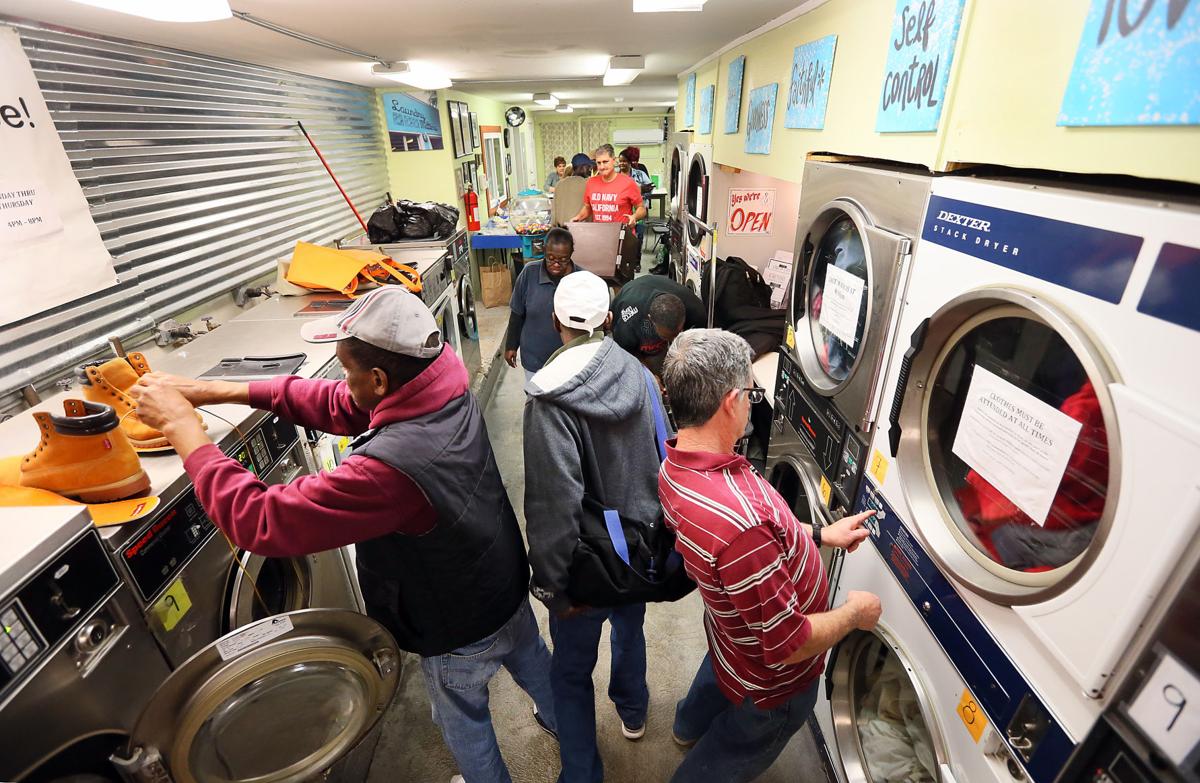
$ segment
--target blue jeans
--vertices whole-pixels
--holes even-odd
[[[443,655],[421,658],[421,665],[433,712],[433,720],[441,729],[445,741],[467,783],[511,783],[510,775],[500,753],[490,715],[488,684],[501,665],[508,669],[514,680],[533,700],[542,719],[552,730],[555,726],[555,711],[549,676],[551,657],[540,635],[530,604],[526,599],[507,623],[492,635]]]
[[[638,727],[645,723],[649,699],[646,677],[647,660],[643,627],[645,604],[624,607],[592,609],[568,619],[560,619],[551,613],[550,628],[554,649],[551,677],[558,727],[561,764],[559,783],[598,783],[603,780],[603,767],[597,745],[594,686],[592,676],[597,660],[602,627],[606,620],[611,623],[611,670],[608,694],[625,726]]]
[[[720,690],[713,671],[710,656],[706,654],[686,696],[678,703],[673,731],[680,740],[698,740],[675,772],[671,783],[687,783],[691,781],[733,783],[754,780],[766,771],[781,753],[790,739],[806,722],[814,710],[820,678],[781,705],[769,710],[760,709],[748,698],[738,705],[732,704]]]

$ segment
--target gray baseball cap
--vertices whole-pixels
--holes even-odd
[[[361,297],[343,314],[310,322],[302,325],[301,336],[309,343],[332,342],[354,337],[384,350],[418,358],[431,358],[438,355],[442,347],[441,332],[430,310],[418,296],[399,286],[384,286]]]

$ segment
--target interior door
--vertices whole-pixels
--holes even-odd
[[[315,609],[267,618],[226,635],[203,649],[169,676],[142,712],[125,751],[112,759],[129,779],[143,783],[288,783],[318,779],[342,760],[371,732],[395,694],[401,668],[400,652],[390,634],[375,621],[355,612]]]
[[[497,210],[505,205],[509,197],[508,175],[506,171],[502,138],[502,129],[498,126],[480,126],[483,149],[483,164],[487,193],[488,215],[495,215]]]

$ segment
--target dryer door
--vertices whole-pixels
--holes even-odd
[[[793,295],[792,314],[796,332],[793,353],[810,385],[819,393],[831,397],[846,419],[861,431],[869,431],[878,412],[878,377],[886,364],[890,327],[898,312],[895,294],[902,262],[909,252],[910,240],[905,237],[877,227],[859,205],[847,199],[835,199],[824,206],[806,230],[804,241],[800,243],[801,261],[795,266],[793,290],[805,295]]]
[[[227,632],[268,617],[311,607],[313,588],[313,556],[281,558],[264,557],[240,550],[231,572],[223,629]]]
[[[112,760],[132,781],[195,783],[237,782],[274,783],[315,780],[345,757],[372,730],[395,693],[400,669],[400,651],[385,628],[361,614],[334,610],[307,610],[265,619],[224,636],[199,652],[173,673],[151,699],[138,720],[125,753]]]
[[[801,445],[798,450],[805,453],[789,454],[781,457],[768,467],[768,481],[785,500],[799,521],[806,524],[817,522],[824,525],[830,522],[821,493],[822,474],[819,468]],[[820,551],[829,584],[830,596],[836,588],[838,575],[840,570],[842,550],[831,547],[822,547]]]
[[[829,692],[837,750],[847,783],[882,783],[886,781],[907,781],[913,783],[952,783],[946,749],[935,715],[920,677],[903,650],[886,630],[878,628],[873,632],[856,631],[843,640],[832,654],[828,676]]]
[[[1024,604],[1047,600],[1078,580],[1098,553],[1113,523],[1119,484],[1119,433],[1109,387],[1116,379],[1108,359],[1069,316],[1044,298],[1013,289],[980,289],[950,300],[918,330],[904,358],[893,407],[892,442],[899,447],[898,461],[905,494],[921,537],[944,570],[974,591],[1001,604]]]
[[[707,224],[709,220],[709,172],[704,157],[696,153],[691,159],[685,183],[686,191],[686,214],[703,224]],[[692,246],[699,247],[707,233],[694,221],[688,219],[686,227],[687,235]]]
[[[668,186],[668,196],[670,200],[670,216],[674,219],[679,219],[682,213],[683,202],[685,190],[685,178],[687,162],[686,157],[686,149],[678,145],[672,145],[671,158],[669,165]]]

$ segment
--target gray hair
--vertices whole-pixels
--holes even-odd
[[[613,145],[608,143],[601,145],[593,152],[593,158],[599,157],[601,152],[607,153],[609,157],[617,158]]]
[[[717,412],[723,399],[731,390],[742,388],[751,376],[752,351],[744,338],[731,332],[718,329],[691,329],[681,333],[672,343],[666,355],[663,367],[663,379],[678,427],[683,428],[703,425]]]

